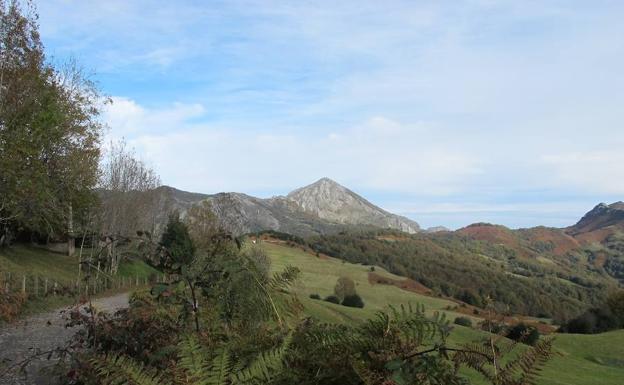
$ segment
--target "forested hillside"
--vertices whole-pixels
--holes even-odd
[[[442,295],[450,296],[481,307],[489,298],[513,312],[563,320],[578,314],[588,307],[602,302],[609,289],[616,286],[617,282],[604,273],[587,268],[581,264],[565,266],[550,260],[522,257],[517,251],[502,244],[476,240],[454,233],[409,235],[392,231],[357,231],[309,238],[304,242],[317,252],[349,261],[383,266],[393,273],[414,279]]]

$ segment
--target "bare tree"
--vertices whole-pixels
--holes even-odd
[[[155,221],[154,215],[158,197],[155,190],[160,184],[160,179],[153,169],[137,158],[133,150],[127,148],[126,142],[122,140],[116,143],[111,143],[106,159],[101,168],[100,190],[101,198],[101,208],[99,218],[99,234],[101,235],[100,246],[107,248],[108,267],[111,273],[116,273],[120,260],[117,248],[119,241],[135,235],[137,231],[154,231]]]

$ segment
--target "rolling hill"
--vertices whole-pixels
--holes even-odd
[[[270,241],[261,244],[271,259],[273,271],[279,271],[287,265],[297,266],[303,272],[299,283],[295,290],[304,305],[306,314],[326,322],[361,322],[372,316],[378,310],[384,309],[391,305],[423,303],[429,312],[438,311],[445,312],[450,320],[459,315],[465,316],[456,302],[443,298],[429,296],[400,288],[394,285],[382,285],[369,281],[370,266],[346,262],[322,255],[318,256],[297,246],[293,247],[283,242]],[[544,369],[538,384],[543,385],[621,385],[624,374],[624,330],[593,335],[559,334],[555,336],[555,348],[559,355],[553,358]],[[347,276],[355,281],[358,293],[363,297],[365,304],[363,309],[351,308],[319,300],[310,299],[309,294],[318,294],[323,297],[333,292],[336,279],[341,276]],[[477,329],[455,325],[449,340],[450,345],[458,344],[485,337],[487,333]],[[392,274],[377,265],[374,272],[390,280],[404,282],[405,278]],[[478,384],[483,383],[477,374],[468,370],[464,373],[472,383]],[[480,317],[471,315],[474,322],[478,322]]]
[[[576,223],[566,228],[537,227],[522,229],[510,229],[504,226],[478,222],[453,232],[442,228],[423,231],[416,222],[383,210],[347,188],[327,178],[323,178],[309,185],[295,190],[285,196],[261,198],[234,192],[211,194],[191,193],[164,186],[152,191],[156,197],[152,210],[145,213],[144,223],[154,225],[156,234],[163,228],[169,213],[177,209],[182,215],[192,206],[207,201],[222,226],[236,235],[261,232],[269,230],[296,235],[309,241],[314,238],[347,234],[332,240],[335,256],[361,262],[371,258],[365,252],[380,246],[368,244],[379,240],[357,239],[357,245],[348,245],[354,241],[348,238],[355,232],[374,232],[380,229],[398,232],[388,234],[397,240],[396,247],[409,246],[383,258],[385,266],[398,274],[418,280],[447,295],[458,298],[463,296],[474,297],[477,302],[488,296],[503,300],[517,312],[535,314],[542,312],[537,308],[546,306],[548,315],[568,318],[601,301],[607,291],[624,284],[624,203],[599,204]],[[381,256],[389,247],[385,245],[378,250]],[[508,289],[512,286],[516,287],[513,296]],[[527,291],[536,293],[533,298]]]

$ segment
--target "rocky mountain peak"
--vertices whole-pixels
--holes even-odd
[[[573,235],[590,232],[613,226],[624,227],[624,202],[619,201],[608,205],[604,203],[600,203],[587,213],[574,225],[568,228],[567,231]]]
[[[384,228],[394,228],[411,233],[420,231],[419,225],[415,222],[403,217],[392,214],[374,205],[362,197],[331,179],[325,177],[307,186],[295,190],[288,194],[287,198],[293,201],[304,211],[320,218],[337,224],[360,225],[371,225]]]
[[[336,232],[350,225],[390,228],[412,233],[420,231],[419,225],[410,219],[390,213],[374,205],[362,197],[329,178],[322,178],[310,185],[294,190],[286,196],[279,196],[265,199],[234,192],[208,195],[188,192],[165,186],[157,187],[158,204],[151,213],[146,213],[146,220],[155,220],[161,229],[166,222],[168,213],[176,211],[183,215],[190,207],[203,201],[207,201],[223,227],[237,235],[264,230],[273,230],[303,236]]]

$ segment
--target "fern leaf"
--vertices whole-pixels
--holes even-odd
[[[283,368],[283,360],[292,340],[292,334],[289,334],[279,347],[262,353],[247,367],[231,376],[232,382],[242,384],[259,382],[261,383],[265,383],[269,381],[271,377],[280,372]]]
[[[212,361],[211,367],[206,379],[205,385],[225,385],[231,373],[232,366],[229,351],[226,349],[221,350]]]
[[[189,336],[182,337],[182,339],[178,345],[178,351],[179,365],[185,372],[190,383],[198,385],[209,385],[207,373],[208,373],[207,354],[195,336]]]
[[[145,368],[144,365],[124,356],[106,355],[108,356],[99,356],[91,360],[91,364],[94,366],[96,374],[103,384],[112,385],[164,385],[161,377],[152,369]]]

